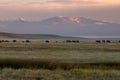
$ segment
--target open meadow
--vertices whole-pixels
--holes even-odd
[[[101,43],[103,44],[95,43],[69,43],[38,43],[40,44],[34,43],[1,43],[0,46],[0,80],[120,80],[120,44],[118,43]]]

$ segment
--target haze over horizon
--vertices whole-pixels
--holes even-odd
[[[120,11],[120,0],[114,0],[116,1],[110,0],[23,0],[25,1],[19,0],[0,0],[0,20],[14,20],[19,17],[25,18],[26,20],[33,21],[40,21],[40,20],[52,17],[61,15],[64,16],[70,16],[81,17],[85,17],[92,18],[100,20],[105,20],[113,22],[120,23],[120,15],[119,17]]]

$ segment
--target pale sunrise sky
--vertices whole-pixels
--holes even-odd
[[[18,18],[18,17],[22,17],[26,19],[27,20],[40,20],[51,17],[56,16],[68,16],[83,17],[94,18],[92,19],[106,20],[108,21],[120,23],[120,0],[0,0],[0,20],[14,20]]]

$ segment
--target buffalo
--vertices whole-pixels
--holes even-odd
[[[24,41],[27,43],[28,43],[32,42],[29,40]]]
[[[101,41],[100,40],[96,40],[97,43],[101,43]]]
[[[108,43],[111,43],[111,41],[109,40],[105,41]]]
[[[44,41],[47,43],[49,43],[49,40]]]
[[[71,43],[73,41],[70,40],[66,40],[67,43]]]
[[[104,40],[101,41],[104,43],[106,43],[106,41]]]

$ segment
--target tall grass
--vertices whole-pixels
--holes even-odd
[[[119,80],[120,78],[120,71],[118,70],[106,70],[90,69],[80,69],[64,70],[58,69],[54,70],[40,69],[16,69],[7,68],[0,70],[0,79],[3,80]]]
[[[32,59],[0,59],[0,67],[3,68],[5,67],[18,69],[21,68],[29,68],[33,69],[31,68],[42,69],[51,69],[49,70],[60,69],[66,70],[75,69],[73,68],[78,69],[106,69],[104,70],[109,69],[115,69],[120,70],[120,63],[115,62],[105,63],[74,63],[60,62],[55,61],[43,60],[38,60],[34,59],[36,60]]]

